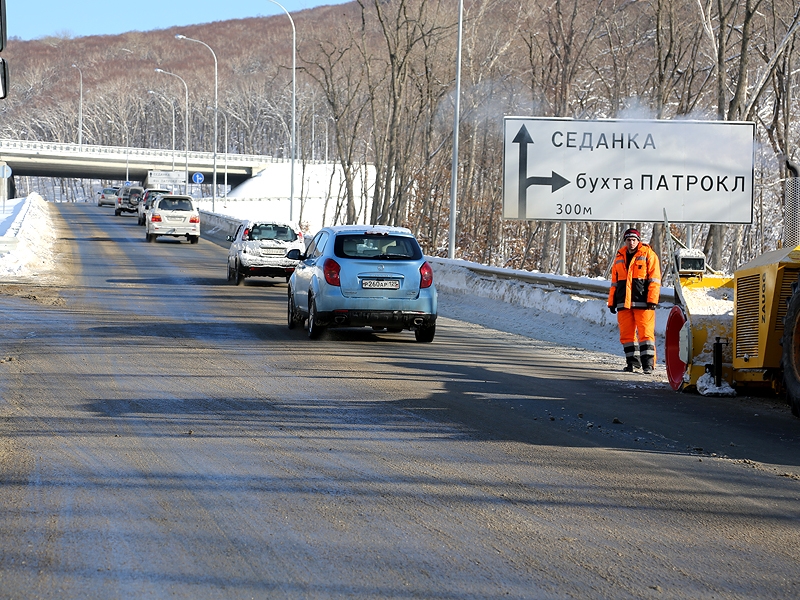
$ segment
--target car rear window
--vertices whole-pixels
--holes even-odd
[[[254,224],[248,234],[250,240],[256,241],[263,240],[277,240],[287,242],[294,242],[298,237],[291,227],[284,225],[270,223]]]
[[[162,199],[159,204],[159,208],[163,210],[178,211],[192,211],[193,209],[192,204],[190,200],[180,199]]]
[[[335,238],[334,251],[335,255],[342,258],[351,258],[385,260],[418,260],[422,258],[422,252],[417,242],[413,237],[376,234],[347,234],[339,235]]]

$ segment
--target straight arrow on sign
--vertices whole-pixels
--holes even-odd
[[[555,192],[571,182],[552,170],[550,177],[528,177],[527,170],[528,158],[528,144],[533,144],[534,142],[524,124],[511,142],[519,144],[518,187],[518,218],[525,218],[527,211],[526,200],[527,188],[533,185],[545,185],[551,187],[551,193]]]

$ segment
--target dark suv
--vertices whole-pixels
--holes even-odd
[[[138,206],[144,193],[144,189],[142,187],[134,186],[124,186],[119,190],[115,211],[115,215],[119,216],[123,212],[134,213],[138,212]]]

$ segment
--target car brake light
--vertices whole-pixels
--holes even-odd
[[[433,282],[433,272],[432,268],[426,260],[420,268],[420,273],[421,277],[420,284],[420,288],[427,288],[431,286]]]
[[[153,214],[151,217],[151,222],[161,222],[162,220],[161,215],[157,214]]]
[[[329,285],[336,286],[340,286],[340,265],[334,260],[328,257],[323,264],[323,271],[325,280]]]
[[[200,219],[199,215],[191,216],[189,222],[192,223],[200,223]]]

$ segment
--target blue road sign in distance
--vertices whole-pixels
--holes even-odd
[[[202,173],[198,172],[197,172],[192,175],[192,181],[197,184],[201,184],[204,180],[204,177]]]

